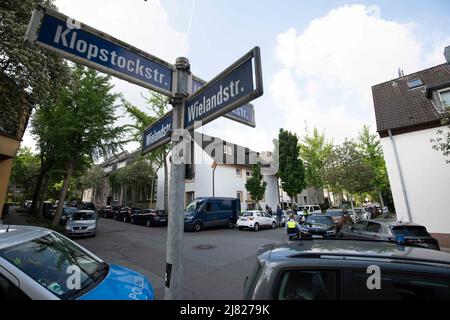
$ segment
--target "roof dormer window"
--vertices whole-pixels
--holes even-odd
[[[450,106],[450,87],[449,87],[439,90],[438,91],[439,98],[441,103],[444,108],[449,108]]]
[[[407,81],[407,86],[408,84],[409,89],[412,89],[422,86],[423,84],[422,80],[417,78],[418,79],[414,79]]]

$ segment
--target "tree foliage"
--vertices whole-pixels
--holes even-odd
[[[450,164],[450,105],[444,105],[444,112],[441,121],[442,126],[447,126],[447,129],[438,129],[436,133],[437,138],[430,139],[433,144],[432,148],[437,151],[441,151],[445,158],[449,158],[444,161]]]
[[[99,166],[98,165],[94,165],[85,171],[80,177],[80,185],[83,190],[88,189],[95,189],[103,182],[105,177],[106,177],[105,171]]]
[[[305,171],[303,162],[300,158],[299,154],[298,137],[294,134],[286,130],[280,129],[278,141],[279,145],[279,171],[278,173],[281,180],[282,188],[292,200],[297,194],[301,193],[306,186],[305,175]]]
[[[38,156],[32,152],[30,148],[26,147],[20,147],[16,157],[13,162],[12,170],[10,180],[10,184],[23,189],[25,198],[35,185],[39,172],[40,161]]]
[[[246,182],[245,186],[246,190],[250,193],[253,200],[257,203],[263,199],[264,197],[265,192],[267,184],[267,182],[263,180],[263,176],[261,173],[261,166],[258,162],[258,164],[254,164],[252,170],[252,177],[249,178]]]
[[[307,132],[300,146],[300,158],[304,161],[306,185],[310,187],[321,188],[324,186],[323,175],[323,170],[325,162],[333,147],[332,142],[327,141],[324,133],[320,133],[315,127],[312,133]]]
[[[336,192],[346,192],[350,194],[360,194],[372,191],[374,187],[374,172],[370,166],[365,161],[362,152],[358,149],[358,145],[353,141],[347,140],[341,145],[335,146],[327,158],[324,168],[324,176],[327,187]]]

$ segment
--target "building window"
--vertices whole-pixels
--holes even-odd
[[[445,88],[447,89],[440,90],[438,91],[439,97],[443,107],[450,107],[450,88]]]
[[[237,197],[241,203],[242,201],[243,203],[243,192],[241,191],[237,191]]]
[[[109,172],[113,170],[113,169],[112,165],[105,167],[104,170],[105,172]]]
[[[304,203],[307,204],[308,203],[307,200],[307,196],[302,197],[304,198]]]
[[[224,145],[224,154],[232,156],[233,154],[233,147],[229,145]]]
[[[189,191],[191,192],[186,192],[185,195],[185,207],[187,207],[194,199],[194,195],[195,195],[193,191]]]
[[[419,79],[412,79],[414,80],[409,80],[407,83],[407,84],[409,88],[409,89],[413,89],[419,87],[423,85],[423,82]]]
[[[113,201],[115,202],[119,201],[119,194],[118,190],[115,190],[113,193]]]
[[[246,174],[247,177],[252,177],[252,173],[253,175],[252,171],[248,171],[247,169]]]
[[[122,161],[118,163],[117,164],[117,169],[118,169],[122,168],[126,166],[126,161]]]
[[[236,176],[238,177],[242,177],[242,170],[240,168],[236,168]]]

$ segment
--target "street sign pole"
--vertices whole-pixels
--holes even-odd
[[[165,300],[176,300],[181,299],[183,276],[182,256],[183,248],[184,224],[184,204],[185,182],[185,165],[183,161],[175,161],[175,157],[179,157],[181,153],[172,151],[179,149],[177,148],[186,141],[178,141],[176,131],[184,128],[184,115],[185,101],[188,95],[188,83],[190,71],[190,66],[187,58],[179,57],[176,61],[174,79],[175,77],[175,93],[171,103],[173,107],[173,123],[172,125],[174,133],[172,136],[171,169],[170,175],[168,219],[166,259]]]

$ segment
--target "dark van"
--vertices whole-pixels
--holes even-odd
[[[184,224],[185,230],[200,231],[204,228],[219,227],[224,227],[233,228],[236,222],[240,212],[240,200],[237,198],[213,197],[200,197],[202,198],[197,198],[187,206],[185,213]]]

